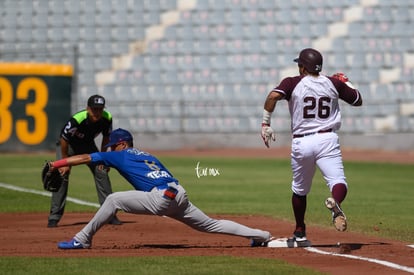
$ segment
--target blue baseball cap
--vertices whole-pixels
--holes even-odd
[[[112,131],[109,137],[109,143],[104,147],[109,147],[115,145],[120,142],[125,141],[132,141],[133,139],[133,138],[130,132],[126,130],[119,128],[113,131]]]

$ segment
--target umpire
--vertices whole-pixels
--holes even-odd
[[[112,116],[110,112],[104,109],[105,105],[105,98],[99,95],[93,95],[88,99],[87,108],[74,114],[65,125],[61,131],[59,140],[57,143],[56,154],[58,159],[80,154],[88,154],[99,151],[95,143],[95,138],[102,133],[101,151],[106,151],[105,146],[109,140],[109,136],[112,130]],[[65,207],[69,180],[70,167],[64,167],[60,169],[61,174],[65,171],[64,182],[58,191],[52,193],[50,213],[48,219],[48,228],[57,227],[58,223],[63,215]],[[107,196],[113,192],[108,174],[109,169],[102,165],[88,165],[94,177],[99,203],[102,205]],[[118,225],[122,223],[115,217],[109,223]]]

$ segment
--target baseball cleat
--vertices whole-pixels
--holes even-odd
[[[58,226],[58,220],[48,220],[48,222],[47,227],[50,228],[54,228]]]
[[[72,240],[68,241],[59,242],[58,244],[58,248],[63,249],[79,249],[88,248],[89,246],[84,245],[73,238]]]
[[[332,215],[332,221],[336,229],[341,232],[346,231],[347,227],[347,222],[345,214],[334,199],[330,197],[325,200],[325,204],[327,208],[331,211]]]
[[[251,241],[250,246],[253,247],[267,247],[269,242],[270,242],[275,239],[274,237],[270,237],[268,240],[264,241],[263,240],[251,239]]]
[[[294,237],[287,240],[287,242],[288,248],[301,247],[309,247],[311,246],[311,242],[305,237],[300,239]]]
[[[304,226],[303,228],[301,227],[296,228],[296,229],[293,234],[293,239],[298,242],[307,241],[306,232],[306,227]]]
[[[122,223],[115,215],[108,223],[112,225],[122,225]]]

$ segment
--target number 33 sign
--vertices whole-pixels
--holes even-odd
[[[73,71],[71,65],[62,65],[27,63],[0,63],[0,151],[21,151],[39,149],[48,149],[52,147],[56,138],[56,132],[48,130],[58,128],[65,120],[70,114],[71,82]]]

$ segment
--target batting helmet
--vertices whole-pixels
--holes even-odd
[[[317,73],[321,72],[322,68],[323,60],[321,53],[314,49],[310,48],[306,48],[301,51],[298,58],[294,59],[294,62],[296,62],[300,65],[304,66],[306,70],[310,73]]]

